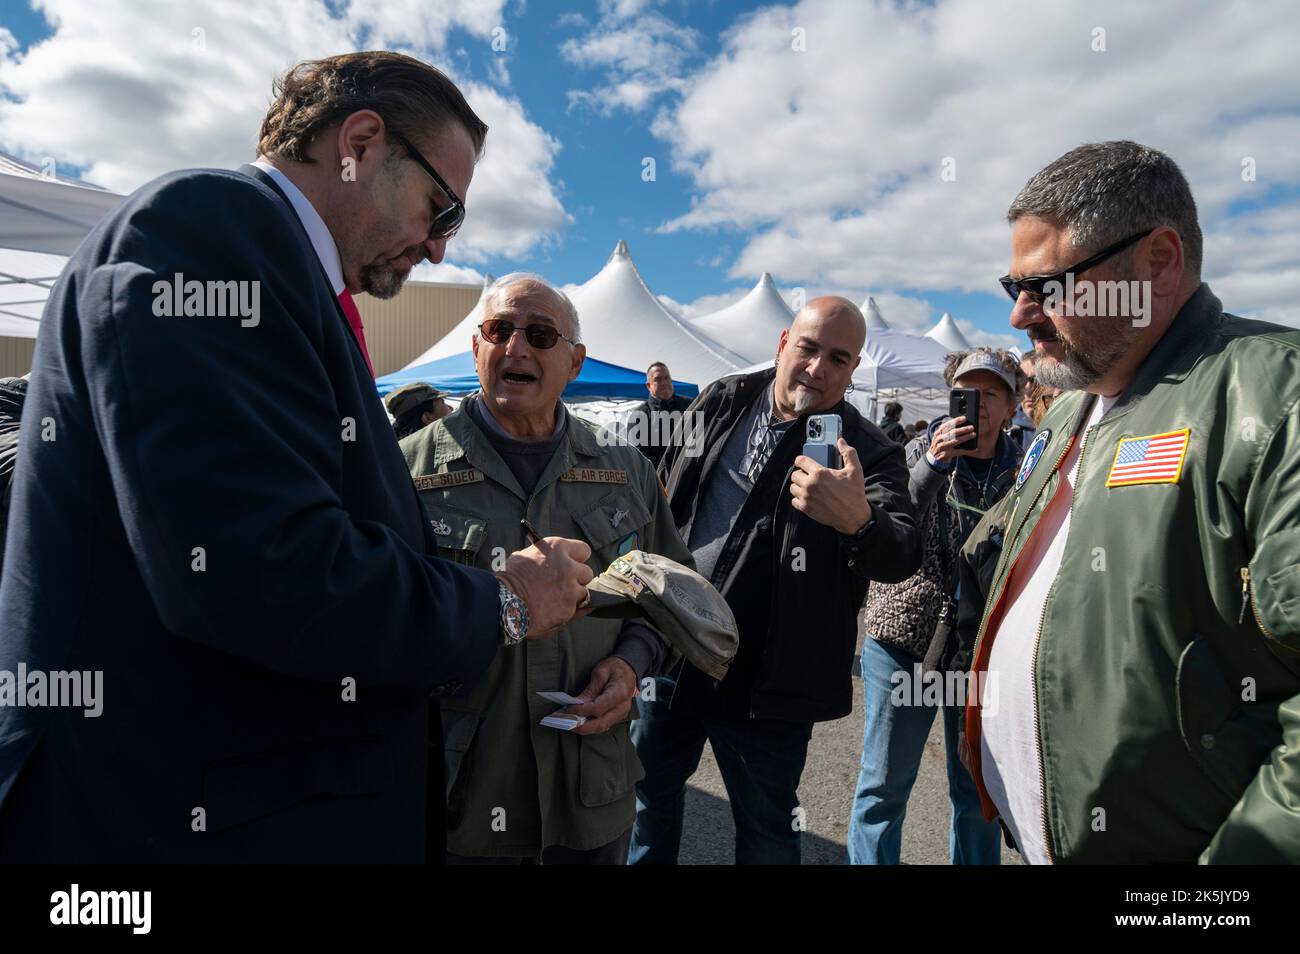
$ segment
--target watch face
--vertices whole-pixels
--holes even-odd
[[[502,598],[501,625],[508,639],[513,642],[521,642],[527,634],[528,622],[526,608],[521,598],[503,589]]]
[[[513,639],[522,639],[525,634],[523,627],[523,618],[521,602],[518,598],[513,598],[507,602],[504,608],[505,618],[508,632]]]

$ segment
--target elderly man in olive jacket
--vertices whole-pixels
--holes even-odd
[[[453,414],[402,441],[402,446],[443,556],[484,569],[527,542],[528,530],[585,540],[592,547],[592,569],[598,573],[621,554],[638,548],[693,566],[648,460],[634,447],[613,443],[567,412],[559,397],[585,360],[576,312],[566,297],[534,275],[504,276],[488,291],[483,324],[472,342],[482,391],[466,399]],[[643,622],[580,617],[545,644],[530,642],[503,648],[476,689],[450,698],[442,706],[448,785],[448,861],[452,863],[528,863],[623,864],[634,814],[633,786],[644,774],[629,738],[631,703],[641,679],[656,673],[668,656],[660,635]],[[539,723],[562,708],[541,692],[565,692],[582,700],[562,711],[588,719],[570,730]]]

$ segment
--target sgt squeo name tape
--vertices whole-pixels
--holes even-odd
[[[470,468],[438,474],[417,476],[413,478],[415,488],[421,491],[447,488],[484,481],[484,474],[479,469]],[[627,484],[628,480],[626,471],[614,469],[574,468],[559,476],[561,482],[576,482],[610,484]]]
[[[438,474],[417,476],[413,478],[415,488],[422,491],[456,486],[483,481],[485,475],[477,469],[466,469]]]

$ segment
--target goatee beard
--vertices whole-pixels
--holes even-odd
[[[376,298],[384,300],[393,298],[400,292],[409,273],[402,274],[398,269],[384,265],[367,265],[362,268],[360,274],[360,282],[363,291]]]
[[[793,409],[796,415],[801,415],[812,409],[817,404],[818,396],[808,391],[796,389],[793,402]]]
[[[1040,385],[1065,391],[1085,389],[1109,371],[1132,344],[1137,334],[1129,319],[1125,318],[1114,322],[1112,327],[1101,330],[1089,344],[1090,348],[1086,353],[1058,332],[1056,339],[1064,355],[1058,360],[1041,355],[1035,366],[1035,378]]]

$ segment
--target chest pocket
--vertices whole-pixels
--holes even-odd
[[[439,504],[433,505],[426,501],[426,508],[429,512],[431,529],[437,543],[439,556],[465,565],[474,566],[487,536],[487,518]]]
[[[574,512],[573,517],[593,551],[593,557],[603,571],[620,553],[620,549],[644,549],[646,541],[642,539],[645,528],[651,519],[650,511],[639,495],[625,487],[619,487],[598,500],[595,504],[581,508],[581,512]]]

